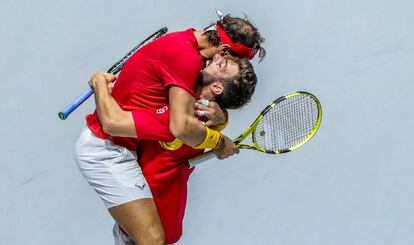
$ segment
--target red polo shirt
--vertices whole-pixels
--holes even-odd
[[[204,62],[199,54],[197,41],[193,33],[195,29],[189,29],[185,31],[172,33],[159,38],[143,47],[134,54],[127,62],[122,70],[112,91],[112,95],[121,108],[128,111],[133,111],[140,108],[146,108],[159,109],[168,105],[168,91],[171,86],[177,86],[185,90],[194,96],[196,90],[197,80],[200,71],[204,66]],[[86,116],[87,125],[96,136],[105,139],[110,138],[103,130],[96,112]],[[138,146],[138,139],[134,138],[120,137],[112,137],[113,143],[123,146],[131,150],[136,151]],[[136,123],[137,136],[141,133],[140,126]],[[171,140],[171,134],[166,138],[162,138],[159,140]],[[155,132],[158,130],[153,127],[151,131]],[[134,116],[134,118],[139,118],[139,116]]]

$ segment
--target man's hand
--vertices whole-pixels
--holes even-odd
[[[113,82],[108,83],[108,89],[111,94],[113,89],[113,88],[115,84],[115,81]]]
[[[116,76],[112,74],[103,72],[98,72],[93,75],[88,82],[91,87],[95,89],[97,87],[95,86],[103,85],[108,86],[108,89],[111,90],[111,86],[109,84],[113,83],[116,79]]]
[[[231,139],[223,135],[223,140],[218,147],[217,147],[213,150],[216,155],[218,159],[224,159],[235,154],[239,154],[239,150],[237,146],[233,143]]]
[[[203,116],[207,118],[209,120],[205,122],[206,127],[207,126],[211,126],[225,124],[227,121],[227,112],[222,110],[219,105],[215,102],[206,100],[197,100],[196,104],[195,105],[197,109],[195,110],[195,114],[199,116]]]

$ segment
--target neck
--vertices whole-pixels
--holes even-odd
[[[208,40],[206,36],[202,35],[204,32],[205,31],[198,30],[196,31],[194,31],[194,36],[196,37],[197,43],[199,47],[199,53],[203,58],[205,60],[211,59],[217,51],[217,47],[214,47]]]
[[[200,98],[202,88],[200,87],[202,86],[197,86],[197,89],[195,98],[198,99]]]

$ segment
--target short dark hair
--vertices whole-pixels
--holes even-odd
[[[258,56],[261,62],[266,54],[265,50],[261,45],[265,40],[261,35],[257,28],[249,21],[245,14],[244,18],[232,17],[229,15],[227,15],[223,17],[224,18],[216,23],[220,24],[232,41],[244,44],[248,47],[258,51]],[[203,35],[206,35],[209,42],[215,46],[219,46],[221,43],[221,41],[216,30],[206,30]]]
[[[257,82],[257,77],[255,73],[252,65],[248,59],[237,59],[239,66],[240,75],[235,78],[225,79],[218,79],[224,84],[224,90],[222,94],[215,97],[216,102],[224,109],[238,109],[250,102],[251,98],[254,93]]]

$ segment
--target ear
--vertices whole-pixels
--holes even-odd
[[[224,88],[223,84],[219,81],[215,81],[211,84],[210,85],[210,89],[211,91],[215,96],[220,95],[224,92]]]
[[[219,47],[219,54],[224,55],[228,53],[231,49],[230,50],[230,45],[226,44],[221,44]]]

